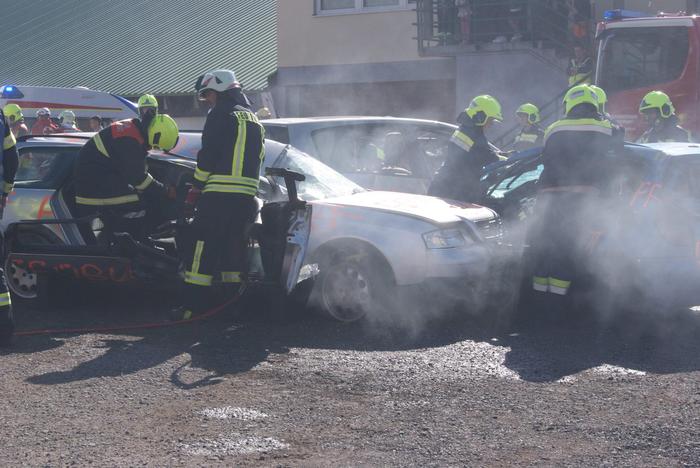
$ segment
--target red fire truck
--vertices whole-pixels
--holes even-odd
[[[627,138],[631,140],[636,138],[643,132],[645,124],[638,112],[640,101],[647,92],[661,89],[671,97],[682,125],[693,133],[696,138],[700,136],[700,16],[666,16],[626,18],[622,10],[606,12],[605,21],[598,25],[597,40],[597,51],[596,84],[607,91],[609,99],[607,111],[627,129]]]

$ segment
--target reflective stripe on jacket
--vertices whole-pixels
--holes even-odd
[[[83,205],[98,206],[111,206],[139,202],[137,191],[142,192],[152,187],[163,187],[158,183],[154,184],[154,178],[147,172],[146,159],[148,155],[145,136],[138,119],[116,122],[98,132],[80,151],[76,165],[76,203]]]
[[[259,172],[264,156],[264,142],[265,132],[256,115],[247,108],[240,106],[233,107],[220,104],[213,108],[208,115],[202,135],[202,147],[198,154],[197,165],[194,176],[194,183],[205,192],[214,192],[255,196],[259,185]]]

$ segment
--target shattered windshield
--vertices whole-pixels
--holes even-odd
[[[306,175],[306,180],[297,184],[300,199],[310,201],[345,196],[364,191],[364,189],[334,170],[317,160],[288,145],[283,152],[280,159],[273,166],[289,169]],[[284,187],[282,178],[276,178],[277,183]]]

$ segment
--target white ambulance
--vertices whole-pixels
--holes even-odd
[[[92,90],[82,87],[68,88],[6,84],[0,87],[0,107],[14,102],[21,107],[26,123],[30,129],[36,117],[36,112],[42,108],[50,109],[52,119],[58,119],[59,114],[65,110],[71,110],[76,114],[78,126],[82,129],[89,129],[88,120],[94,116],[99,116],[105,125],[112,121],[138,117],[138,112],[136,104],[120,96],[105,92]]]

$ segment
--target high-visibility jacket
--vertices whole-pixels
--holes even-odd
[[[579,63],[576,59],[571,59],[567,70],[569,78],[569,86],[572,86],[580,84],[589,84],[591,81],[591,77],[593,70],[593,63],[591,57],[587,57]]]
[[[522,128],[520,132],[516,137],[513,143],[513,150],[518,151],[536,147],[542,146],[544,135],[544,130],[536,124],[528,125]]]
[[[139,201],[138,192],[164,188],[148,172],[146,164],[147,152],[147,140],[139,119],[132,119],[115,122],[99,132],[83,146],[79,153],[75,169],[76,179],[76,203],[83,205],[98,206],[122,205]]]
[[[672,142],[691,142],[692,138],[691,133],[679,125],[678,124],[678,119],[674,114],[668,118],[661,118],[638,139],[638,143]]]
[[[265,132],[256,115],[246,107],[221,102],[217,104],[208,114],[202,134],[202,145],[197,157],[197,165],[194,176],[194,185],[202,189],[204,193],[214,192],[252,196],[256,195],[259,183],[259,170],[265,155],[264,142]]]
[[[604,188],[607,178],[610,173],[608,168],[611,155],[619,144],[615,136],[615,130],[611,122],[596,114],[592,116],[567,117],[554,123],[546,130],[544,139],[543,160],[544,169],[539,180],[539,188],[543,189],[569,187],[573,189],[589,187]]]
[[[12,191],[16,174],[18,167],[18,152],[16,146],[16,141],[15,137],[11,131],[3,113],[0,110],[0,132],[3,136],[3,149],[2,154],[3,180],[1,190],[2,193],[7,194]]]
[[[480,197],[480,178],[483,167],[500,160],[491,147],[483,132],[483,127],[475,125],[471,118],[463,112],[460,116],[460,127],[454,132],[449,141],[446,159],[432,181],[428,191],[429,195],[469,202],[477,202]]]

